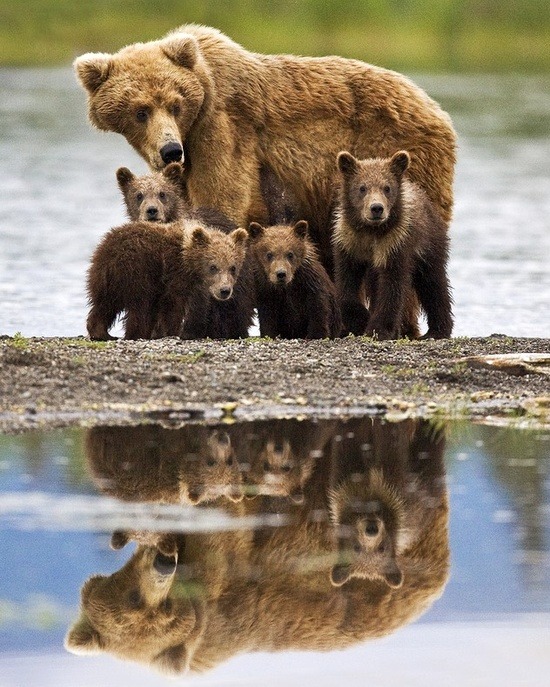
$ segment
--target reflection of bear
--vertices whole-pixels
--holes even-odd
[[[256,222],[251,223],[248,231],[251,238],[250,252],[252,257],[260,332],[262,336],[289,338],[332,338],[340,335],[341,321],[334,285],[319,260],[315,249],[307,235],[307,222],[302,220],[293,225],[276,225],[265,228]]]
[[[305,485],[317,460],[323,458],[325,446],[333,431],[335,422],[331,421],[306,422],[297,420],[268,420],[251,423],[233,425],[229,430],[239,463],[243,472],[246,492],[248,496],[266,495],[281,497],[290,497],[293,502],[302,504]]]
[[[154,330],[161,336],[180,335],[184,338],[238,338],[247,336],[253,313],[253,298],[250,293],[250,276],[246,268],[239,285],[239,276],[245,260],[247,234],[242,228],[229,233],[191,219],[167,225],[136,222],[117,227],[108,232],[94,252],[88,274],[88,294],[91,307],[87,321],[87,329],[91,339],[110,339],[109,330],[119,314],[125,313],[125,339],[151,338]]]
[[[441,433],[429,434],[435,432],[429,423],[407,421],[398,426],[393,423],[378,423],[371,428],[366,422],[350,421],[344,425],[342,435],[334,442],[332,486],[330,493],[330,507],[338,549],[338,561],[331,571],[332,584],[341,585],[353,578],[381,579],[391,587],[398,588],[403,584],[403,575],[418,574],[417,568],[423,565],[422,557],[426,539],[432,531],[440,532],[447,517],[447,496],[442,482],[444,438]],[[433,551],[445,561],[447,547]]]
[[[213,500],[223,496],[232,501],[240,501],[243,496],[241,472],[228,434],[223,427],[210,427],[191,425],[178,429],[167,429],[157,425],[130,427],[96,427],[89,430],[86,439],[86,455],[92,474],[102,491],[125,501],[156,501],[162,503],[197,503]]]
[[[213,28],[191,25],[177,29],[162,40],[131,45],[112,55],[103,53],[81,55],[74,63],[77,74],[88,95],[89,117],[97,128],[121,133],[154,170],[160,170],[171,161],[190,161],[185,178],[191,204],[194,208],[214,204],[242,227],[252,221],[264,221],[254,214],[254,208],[262,205],[258,170],[267,163],[299,201],[298,216],[309,221],[312,237],[319,245],[324,265],[331,264],[330,223],[336,171],[333,164],[338,151],[346,149],[361,157],[390,154],[402,147],[414,154],[410,177],[423,186],[447,223],[450,219],[452,206],[452,186],[455,157],[455,135],[449,118],[429,96],[402,75],[354,60],[336,57],[306,58],[283,55],[259,55],[247,51]]]
[[[449,245],[447,228],[437,210],[420,187],[410,181],[405,174],[412,160],[406,151],[399,151],[390,158],[357,159],[349,153],[341,152],[337,158],[341,177],[340,203],[333,239],[334,244],[336,280],[344,319],[344,331],[387,339],[405,335],[418,339],[418,299],[427,317],[428,329],[426,337],[443,338],[451,336],[452,322],[450,288],[446,273]],[[369,300],[370,316],[363,303],[365,283]]]
[[[200,533],[173,535],[174,545],[168,554],[145,544],[147,533],[139,533],[139,544],[129,563],[120,571],[108,577],[93,578],[83,586],[81,616],[67,635],[66,648],[80,654],[106,651],[125,659],[137,660],[171,673],[204,671],[243,651],[337,650],[390,633],[424,612],[441,592],[447,579],[448,551],[447,508],[443,478],[441,433],[431,434],[429,424],[408,422],[382,425],[375,419],[329,424],[322,445],[333,436],[333,452],[315,451],[317,457],[303,486],[304,497],[302,506],[288,499],[265,495],[238,503],[222,502],[229,514],[276,515],[277,527],[273,527],[273,517],[253,533],[237,529],[233,532]],[[331,517],[337,512],[334,501],[341,486],[369,475],[365,467],[379,470],[404,505],[399,535],[405,543],[396,560],[404,573],[399,588],[378,577],[372,579],[351,575],[345,584],[333,585],[330,574],[339,563]],[[304,442],[309,431],[315,438],[320,428],[309,430],[301,423]],[[157,480],[154,469],[146,472],[153,483]],[[144,486],[150,498],[157,489]],[[276,429],[283,436],[283,422]],[[417,492],[407,493],[416,484]],[[156,464],[158,475],[164,470]]]
[[[123,196],[130,221],[154,222],[167,223],[181,219],[186,208],[182,198],[182,180],[183,168],[181,164],[173,162],[166,166],[160,173],[156,172],[141,176],[136,176],[126,167],[119,168],[116,174],[118,183]]]

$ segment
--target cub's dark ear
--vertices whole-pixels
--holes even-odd
[[[256,240],[264,234],[265,230],[263,226],[255,222],[250,222],[248,229],[248,233],[251,239]]]
[[[245,243],[248,239],[248,235],[247,231],[241,228],[239,228],[230,233],[230,235],[236,245],[240,245]]]
[[[173,34],[161,43],[164,54],[177,65],[191,69],[194,67],[199,57],[199,47],[197,41],[193,36],[184,34]]]
[[[354,173],[357,169],[358,164],[358,160],[350,153],[346,151],[343,151],[338,154],[337,158],[337,162],[338,168],[342,174],[347,175]]]
[[[296,236],[301,239],[305,239],[307,237],[308,229],[308,222],[305,220],[300,220],[294,225],[293,229]]]
[[[400,178],[408,168],[410,163],[410,156],[408,152],[404,151],[399,151],[393,155],[390,161],[390,168],[392,172],[396,177]]]
[[[172,162],[167,165],[162,171],[163,176],[169,181],[175,185],[180,186],[181,184],[184,168],[182,164],[178,162]]]
[[[333,586],[339,587],[346,583],[351,577],[350,565],[338,564],[333,567],[331,571],[331,582]]]
[[[400,588],[403,583],[403,575],[401,570],[395,562],[396,561],[392,561],[388,568],[384,571],[383,575],[386,582],[391,588]]]
[[[184,643],[170,647],[159,654],[153,659],[153,666],[161,672],[167,675],[180,675],[188,670],[189,666],[189,661]]]
[[[205,247],[209,245],[211,241],[209,236],[207,232],[204,228],[200,227],[196,227],[192,233],[192,244],[196,246]]]
[[[86,616],[82,615],[76,622],[70,630],[65,638],[64,645],[69,652],[79,655],[91,655],[100,653],[101,649],[101,641],[99,633],[93,627]]]
[[[135,175],[126,167],[122,167],[117,170],[116,175],[119,187],[123,193],[124,193],[129,184],[135,179]]]
[[[122,530],[117,530],[112,533],[110,544],[112,549],[116,550],[121,549],[130,541],[130,537],[128,533]]]
[[[197,486],[195,487],[191,487],[188,492],[188,497],[191,504],[196,505],[199,503],[205,492],[205,489],[201,486]]]
[[[77,58],[73,64],[76,74],[82,85],[89,94],[93,94],[109,77],[113,64],[113,60],[111,55],[104,53],[87,53]]]

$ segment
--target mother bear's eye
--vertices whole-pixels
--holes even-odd
[[[181,108],[179,104],[174,104],[172,107],[172,113],[174,117],[178,117],[179,116],[181,112]]]
[[[272,252],[268,252],[266,255],[266,259],[270,262],[273,260],[273,256],[274,257]]]
[[[142,108],[136,111],[136,120],[139,122],[144,122],[148,119],[148,114],[147,110]]]
[[[143,193],[139,192],[136,196],[136,200],[139,202],[143,201],[144,196]]]
[[[367,190],[367,189],[366,185],[362,184],[359,188],[359,191],[361,194],[365,194]]]
[[[294,253],[292,252],[288,252],[286,255],[287,259],[290,261],[292,261],[294,257]]]
[[[215,264],[211,264],[209,268],[211,273],[216,273],[218,270],[217,266]]]

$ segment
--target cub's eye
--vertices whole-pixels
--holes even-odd
[[[269,472],[270,470],[270,466],[269,462],[265,461],[263,464],[263,468],[264,472]]]
[[[210,265],[209,269],[211,273],[216,273],[218,270],[217,266],[213,264],[211,265]]]
[[[206,461],[206,465],[209,467],[212,467],[216,465],[216,463],[214,459],[210,458]]]
[[[234,265],[229,268],[229,272],[233,275],[237,274],[236,273],[236,266]]]
[[[148,115],[148,114],[147,110],[142,108],[136,111],[136,120],[139,122],[143,122],[147,121]]]
[[[391,187],[389,185],[385,185],[383,190],[386,195],[389,195],[391,192]]]
[[[272,252],[268,252],[266,255],[266,259],[270,262],[273,260],[274,256]]]
[[[355,543],[353,547],[354,552],[357,553],[361,553],[361,546],[359,543]]]
[[[159,193],[159,197],[162,201],[163,200],[166,198],[166,193],[162,191],[160,192]]]
[[[136,194],[136,199],[138,202],[142,202],[144,198],[144,197],[143,193],[140,192]]]
[[[181,108],[178,104],[174,104],[172,107],[172,113],[174,117],[178,117],[181,113]]]
[[[136,609],[140,607],[142,603],[142,599],[139,590],[131,590],[128,595],[128,603],[130,607]]]
[[[362,184],[359,188],[359,192],[362,194],[365,194],[367,190],[367,189],[366,185]]]
[[[284,464],[281,469],[285,473],[289,473],[291,470],[291,465],[287,464]]]
[[[292,261],[294,258],[294,253],[292,252],[288,252],[286,255],[287,259],[290,261]]]

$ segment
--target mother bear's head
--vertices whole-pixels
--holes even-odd
[[[163,40],[130,45],[113,54],[101,53],[87,53],[76,59],[74,65],[78,77],[88,94],[89,118],[98,129],[122,134],[153,170],[159,170],[171,162],[183,161],[186,136],[202,108],[208,106],[206,94],[210,88],[208,73],[196,39],[186,33],[173,33]]]

